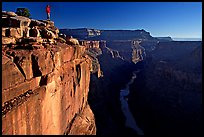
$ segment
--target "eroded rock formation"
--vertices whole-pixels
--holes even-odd
[[[54,25],[53,21],[35,20],[24,17],[18,16],[14,13],[10,12],[2,12],[2,19],[3,23],[2,40],[2,134],[35,134],[39,135],[52,134],[96,134],[95,119],[87,101],[89,89],[90,75],[92,66],[92,62],[89,56],[85,54],[86,46],[74,45],[71,46],[59,41],[58,36],[58,30]]]
[[[132,112],[139,125],[143,128],[146,134],[144,135],[179,136],[201,136],[202,134],[202,74],[202,42],[198,41],[173,41],[169,42],[161,42],[156,45],[156,49],[147,52],[147,57],[141,71],[137,74],[137,78],[130,88],[129,105]]]

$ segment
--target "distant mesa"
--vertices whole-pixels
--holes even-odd
[[[167,37],[156,37],[160,42],[164,42],[173,41],[173,39],[169,36]]]
[[[145,31],[144,29],[138,30],[103,30],[87,28],[80,28],[76,29],[59,29],[60,33],[66,34],[67,35],[71,35],[81,40],[104,40],[108,41],[115,40],[135,40],[152,41],[158,41],[158,39],[154,37],[151,36],[149,32]],[[169,39],[171,39],[170,37]]]

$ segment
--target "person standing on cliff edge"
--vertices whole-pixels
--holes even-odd
[[[50,20],[50,6],[48,4],[46,7],[47,19],[48,20]]]

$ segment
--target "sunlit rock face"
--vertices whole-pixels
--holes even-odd
[[[2,134],[7,135],[39,135],[54,134],[58,135],[65,134],[96,134],[95,117],[91,110],[87,101],[89,89],[90,76],[92,65],[92,61],[89,56],[85,53],[87,47],[80,45],[74,45],[70,46],[62,41],[62,43],[58,41],[58,29],[54,26],[54,22],[41,20],[41,21],[20,17],[12,13],[3,12],[3,18],[5,34],[3,36],[2,41]],[[10,24],[6,24],[5,21],[10,21]]]

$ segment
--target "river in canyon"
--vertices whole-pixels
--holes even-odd
[[[128,99],[127,97],[130,91],[129,90],[129,86],[133,83],[136,78],[136,74],[140,71],[135,71],[134,70],[133,75],[130,81],[126,84],[126,88],[125,89],[121,89],[120,91],[120,95],[121,107],[123,113],[126,119],[125,126],[130,128],[137,132],[138,135],[144,135],[143,131],[139,128],[131,112],[130,111],[128,103]]]

